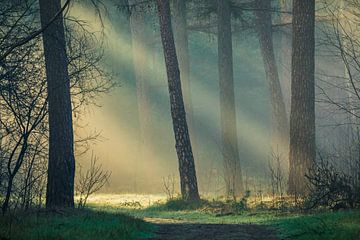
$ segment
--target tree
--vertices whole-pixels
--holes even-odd
[[[274,128],[273,135],[273,147],[281,153],[288,154],[289,125],[286,114],[286,110],[282,92],[279,77],[274,51],[272,29],[271,2],[271,0],[256,0],[255,2],[257,7],[262,10],[255,11],[256,19],[256,24],[262,57],[263,59],[267,82],[270,94],[270,99],[272,110]]]
[[[305,176],[312,167],[315,161],[316,154],[315,143],[315,82],[314,78],[315,68],[315,0],[294,0],[293,5],[293,31],[292,72],[291,93],[290,134],[290,167],[288,193],[296,195],[305,195],[307,191],[307,180]]]
[[[46,205],[48,208],[57,207],[74,207],[74,187],[75,161],[73,145],[74,143],[73,137],[72,114],[72,110],[70,92],[70,80],[68,72],[68,60],[66,50],[63,16],[60,14],[43,33],[43,40],[46,70],[48,97],[49,125],[49,153],[48,176],[46,200]],[[39,0],[40,8],[41,25],[45,27],[61,9],[61,0]]]
[[[218,60],[219,76],[220,98],[221,131],[221,149],[224,162],[224,172],[225,176],[226,192],[228,196],[237,196],[243,192],[243,186],[238,148],[237,130],[236,121],[235,95],[234,91],[233,68],[231,17],[230,2],[227,0],[217,0],[218,28]]]
[[[175,41],[176,51],[178,57],[181,79],[183,95],[187,119],[187,121],[192,143],[193,151],[196,150],[195,145],[195,139],[193,125],[193,113],[191,93],[190,80],[190,69],[188,40],[187,19],[186,1],[182,0],[172,0],[172,20],[174,32],[174,37]]]
[[[181,188],[181,193],[184,200],[195,201],[199,200],[199,196],[194,159],[188,129],[184,104],[181,85],[179,67],[171,24],[170,5],[168,0],[157,0],[158,11],[161,36],[168,79],[168,86],[169,90],[171,111],[173,124],[173,128],[176,144],[176,151],[178,156]]]
[[[279,0],[278,5],[279,5],[281,14],[278,20],[280,21],[279,25],[280,25],[279,31],[280,35],[278,41],[280,41],[280,45],[281,47],[279,55],[279,66],[278,64],[279,69],[280,81],[282,87],[285,106],[288,120],[290,115],[291,93],[291,68],[292,36],[292,26],[291,21],[292,17],[291,13],[292,5],[292,0]]]
[[[131,9],[130,20],[132,43],[134,73],[136,84],[136,88],[138,111],[139,130],[140,138],[140,152],[141,160],[151,156],[150,145],[151,141],[150,130],[150,119],[151,115],[150,113],[151,109],[150,105],[149,86],[149,73],[150,73],[148,57],[149,51],[148,37],[149,33],[147,30],[146,21],[146,14],[145,14],[147,3],[140,0],[129,0],[128,3]]]
[[[5,8],[4,12],[0,11],[0,19],[5,15],[7,21],[0,21],[0,26],[5,34],[0,34],[0,52],[8,52],[7,57],[3,59],[0,71],[0,123],[2,131],[2,139],[0,161],[0,195],[4,197],[1,202],[3,214],[12,207],[26,209],[36,204],[41,205],[46,184],[48,153],[48,116],[44,53],[42,39],[38,36],[7,51],[9,44],[20,41],[39,29],[36,9],[29,11],[29,2],[21,1],[13,8]],[[71,92],[73,99],[73,110],[75,114],[80,112],[86,104],[92,103],[96,97],[97,93],[106,92],[111,86],[105,78],[105,72],[99,65],[102,54],[92,48],[96,41],[77,19],[73,18],[67,25],[66,31],[68,54],[69,74],[71,82]],[[81,150],[85,149],[89,138],[76,140],[75,143]]]
[[[16,57],[12,56],[13,62],[13,71],[0,80],[9,87],[0,89],[0,103],[1,115],[0,122],[5,131],[3,142],[1,157],[6,164],[6,177],[2,180],[6,180],[6,189],[4,192],[5,197],[1,207],[4,214],[10,206],[11,195],[14,190],[17,175],[21,173],[23,165],[38,154],[38,151],[42,143],[41,138],[44,133],[45,124],[44,120],[47,114],[46,90],[45,92],[46,85],[39,76],[39,68],[31,67],[41,63],[41,56],[34,50],[39,44],[34,43],[19,48],[13,52],[20,60],[16,61]]]

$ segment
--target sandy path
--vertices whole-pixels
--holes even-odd
[[[276,240],[275,232],[267,227],[262,225],[248,224],[205,224],[189,223],[167,219],[152,219],[150,218],[145,220],[152,223],[156,225],[155,233],[157,237],[149,238],[147,240],[195,240],[199,239],[212,240],[260,240]]]

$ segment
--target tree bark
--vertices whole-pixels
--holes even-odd
[[[172,10],[174,35],[177,57],[178,55],[179,66],[181,78],[183,96],[186,113],[187,121],[194,155],[196,156],[196,140],[194,132],[193,123],[193,113],[191,93],[190,78],[190,70],[188,38],[187,23],[186,2],[183,0],[172,0]]]
[[[315,22],[315,0],[294,0],[293,5],[293,30],[292,73],[291,91],[292,95],[291,99],[290,132],[290,163],[289,186],[288,193],[295,195],[306,195],[308,182],[305,176],[312,167],[315,161],[316,154],[315,143],[315,84],[314,76],[315,70],[315,34],[314,30]]]
[[[219,77],[220,99],[221,135],[221,149],[224,162],[224,171],[227,197],[232,197],[239,196],[243,191],[243,186],[238,148],[235,99],[233,73],[232,36],[230,2],[227,0],[218,0],[217,12],[218,14],[218,59]]]
[[[263,59],[267,82],[270,94],[270,99],[272,110],[273,124],[272,145],[273,151],[277,151],[278,154],[288,160],[289,132],[289,125],[286,113],[286,109],[279,79],[279,75],[274,52],[272,29],[272,16],[270,11],[255,11],[256,19],[256,24],[262,57]],[[271,0],[256,0],[256,6],[261,9],[271,9]]]
[[[158,11],[161,35],[168,80],[168,86],[169,90],[171,111],[176,144],[176,151],[178,156],[180,177],[181,190],[182,198],[191,201],[196,201],[200,199],[199,197],[196,174],[194,159],[188,129],[184,104],[181,85],[180,73],[172,29],[171,22],[170,9],[169,0],[157,0]]]
[[[66,44],[64,30],[63,16],[60,14],[43,33],[43,40],[47,80],[49,121],[49,153],[48,176],[46,199],[46,208],[61,207],[74,207],[74,184],[75,162],[73,146],[74,142],[73,137],[72,114],[72,110],[70,92],[70,81],[68,73],[68,60],[66,52]],[[46,26],[51,20],[61,9],[61,0],[39,0],[40,8],[41,26]]]

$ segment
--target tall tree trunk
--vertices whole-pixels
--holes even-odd
[[[50,24],[43,33],[43,40],[47,81],[48,99],[49,121],[49,153],[48,176],[46,199],[46,205],[48,208],[57,207],[74,207],[74,185],[75,163],[73,144],[72,108],[71,104],[70,87],[70,81],[68,73],[68,60],[66,52],[66,44],[65,40],[63,16],[59,14],[55,21]],[[41,23],[43,27],[47,26],[55,15],[61,11],[61,0],[39,0],[40,8]]]
[[[315,143],[315,89],[314,85],[315,59],[315,35],[314,31],[315,21],[315,0],[294,0],[293,5],[293,42],[292,63],[291,104],[290,127],[290,157],[289,194],[298,195],[305,195],[307,192],[307,179],[305,176],[313,165],[315,161],[316,154]]]
[[[149,85],[150,77],[148,49],[148,39],[149,35],[147,31],[146,21],[144,12],[146,7],[143,0],[129,0],[130,8],[131,8],[130,23],[132,42],[133,60],[134,72],[136,84],[137,101],[138,109],[138,116],[140,136],[140,159],[145,159],[151,157],[151,151],[150,144],[151,140],[149,131],[150,127],[150,110]]]
[[[235,96],[234,92],[232,42],[231,18],[230,3],[228,0],[217,0],[218,5],[217,9],[218,17],[218,56],[220,99],[221,129],[221,149],[224,162],[224,172],[225,176],[226,192],[229,197],[239,196],[243,191],[243,186],[240,163],[238,148],[237,129],[236,120]]]
[[[171,23],[169,0],[157,0],[158,11],[161,35],[167,72],[170,101],[172,118],[176,144],[176,151],[178,156],[181,188],[181,193],[184,200],[195,201],[199,200],[199,197],[194,159],[188,129],[184,104],[181,85],[180,74]]]
[[[174,32],[174,37],[175,41],[176,51],[178,57],[181,79],[183,96],[186,113],[187,121],[194,155],[196,156],[196,140],[194,132],[193,123],[193,113],[191,93],[190,79],[189,52],[188,40],[187,21],[187,17],[186,2],[183,0],[172,0],[172,20]]]
[[[287,116],[288,120],[290,115],[291,101],[291,63],[292,41],[292,25],[291,24],[281,27],[280,35],[281,49],[280,47],[279,59],[280,81],[282,89],[286,111]],[[280,14],[280,23],[286,23],[291,22],[292,16],[284,12],[291,12],[292,6],[292,0],[279,0],[280,10],[285,13]]]
[[[277,66],[274,51],[272,29],[271,4],[271,0],[256,0],[256,6],[261,9],[265,9],[262,11],[255,11],[256,17],[256,24],[262,57],[263,59],[267,82],[270,94],[270,100],[272,108],[273,124],[273,137],[272,145],[273,151],[275,151],[288,161],[289,131],[289,124],[287,118],[285,105],[281,88]]]

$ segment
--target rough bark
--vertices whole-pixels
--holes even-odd
[[[149,132],[150,124],[150,115],[149,80],[149,76],[150,72],[149,68],[148,47],[148,43],[147,45],[149,35],[147,33],[146,21],[144,11],[145,7],[142,0],[128,0],[131,7],[130,23],[132,42],[133,60],[134,72],[136,84],[136,88],[138,111],[139,130],[140,140],[140,155],[141,159],[148,158],[151,154],[150,147],[151,137]]]
[[[186,4],[184,0],[172,0],[172,22],[174,31],[174,35],[177,57],[178,57],[181,79],[183,96],[188,126],[193,149],[193,152],[195,152],[195,140],[196,140],[194,132],[193,123],[193,114],[191,94],[190,77],[189,55],[188,38],[186,11]]]
[[[173,124],[173,128],[176,144],[176,151],[178,156],[181,188],[181,193],[184,200],[195,201],[199,200],[199,196],[194,159],[188,129],[184,104],[181,85],[180,74],[171,23],[169,0],[157,0],[158,11],[161,35],[164,53],[167,74],[170,99],[171,112]]]
[[[256,27],[257,29],[260,47],[264,65],[267,82],[270,94],[270,100],[272,111],[273,123],[272,146],[273,150],[278,152],[283,157],[287,159],[289,142],[289,125],[286,113],[286,109],[280,83],[278,69],[275,57],[274,51],[272,29],[272,16],[270,11],[255,11],[256,19]],[[271,9],[271,0],[256,0],[256,6],[261,9]]]
[[[59,207],[74,207],[74,185],[75,163],[73,144],[72,110],[70,92],[70,82],[68,72],[68,60],[66,52],[66,44],[65,40],[63,16],[60,14],[43,33],[43,40],[47,80],[49,121],[49,153],[48,176],[46,199],[46,205],[48,208]],[[41,21],[42,26],[46,26],[51,20],[61,9],[61,0],[39,0]]]
[[[234,86],[233,73],[232,37],[231,26],[231,19],[230,2],[227,0],[217,0],[218,6],[217,10],[218,16],[218,59],[219,77],[220,99],[221,135],[221,148],[224,164],[224,173],[226,188],[226,192],[228,196],[239,196],[243,191],[243,186],[240,163],[238,148],[237,130]]]
[[[291,104],[290,127],[290,163],[289,186],[288,193],[295,195],[305,195],[307,192],[307,179],[305,176],[313,165],[316,156],[315,141],[315,94],[314,79],[315,63],[314,59],[315,45],[315,36],[314,32],[315,18],[315,0],[294,0],[293,5],[293,44],[292,61]]]

